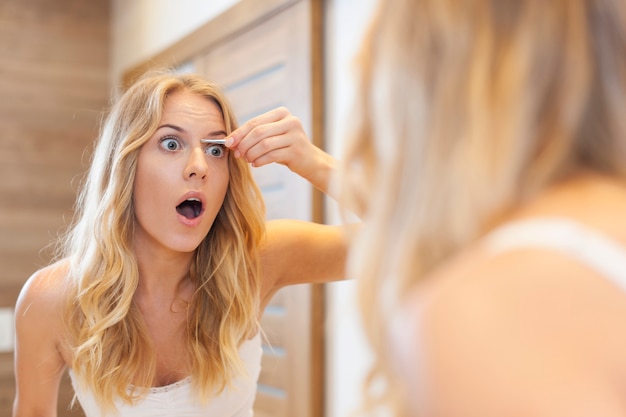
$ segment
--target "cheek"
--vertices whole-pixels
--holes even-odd
[[[230,176],[230,166],[228,160],[224,158],[225,159],[214,161],[209,161],[208,166],[207,178],[209,183],[212,183],[216,186],[224,184],[228,185],[229,180]]]
[[[171,189],[171,179],[163,169],[145,164],[138,164],[133,189],[133,200],[136,216],[156,214],[161,207],[166,207],[166,204],[167,190]]]
[[[211,200],[215,206],[219,209],[223,203],[225,197],[229,186],[230,179],[228,169],[223,169],[223,168],[213,172],[207,183],[207,193],[211,196]]]

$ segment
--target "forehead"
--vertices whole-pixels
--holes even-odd
[[[162,117],[162,121],[167,121],[173,119],[181,119],[193,121],[195,120],[220,124],[224,126],[224,119],[221,111],[218,105],[212,100],[204,96],[187,91],[176,91],[168,96],[165,100]]]

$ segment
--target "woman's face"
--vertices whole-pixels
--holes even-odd
[[[218,106],[206,98],[183,90],[172,94],[166,99],[163,114],[157,130],[139,151],[133,197],[136,218],[135,243],[137,249],[189,253],[195,250],[208,233],[224,201],[229,181],[229,175],[227,149],[221,145],[202,144],[201,139],[224,138],[226,134],[223,116]]]

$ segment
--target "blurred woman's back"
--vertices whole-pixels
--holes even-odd
[[[626,3],[620,0],[538,0],[518,1],[403,0],[382,4],[362,49],[362,89],[357,101],[357,130],[346,149],[343,202],[364,212],[365,226],[352,248],[351,273],[361,279],[361,303],[368,336],[379,356],[367,385],[369,406],[387,402],[403,412],[422,410],[422,415],[468,416],[626,415],[622,392],[626,387],[626,337],[621,327],[626,318],[626,294],[621,286],[626,272],[626,205]],[[380,377],[387,383],[383,394],[378,390]]]

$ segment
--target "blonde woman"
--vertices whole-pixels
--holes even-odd
[[[400,0],[381,4],[360,54],[362,87],[358,96],[357,127],[345,153],[344,202],[362,212],[365,226],[355,241],[348,263],[350,276],[360,279],[362,319],[377,357],[367,385],[368,410],[391,407],[397,415],[463,417],[626,416],[626,115],[626,2],[620,0]]]
[[[274,293],[283,286],[303,282],[322,282],[343,278],[345,253],[342,232],[337,228],[298,221],[282,220],[265,223],[263,202],[248,165],[261,166],[274,161],[283,164],[325,191],[335,161],[308,141],[298,120],[281,107],[262,115],[238,128],[230,106],[219,88],[197,76],[154,73],[140,80],[121,97],[104,123],[88,176],[79,198],[77,219],[68,235],[62,260],[35,273],[23,288],[16,309],[16,371],[17,389],[13,416],[56,416],[59,379],[68,367],[79,401],[87,416],[189,415],[251,416],[261,358],[260,314]],[[226,144],[211,142],[216,139],[226,139]]]

